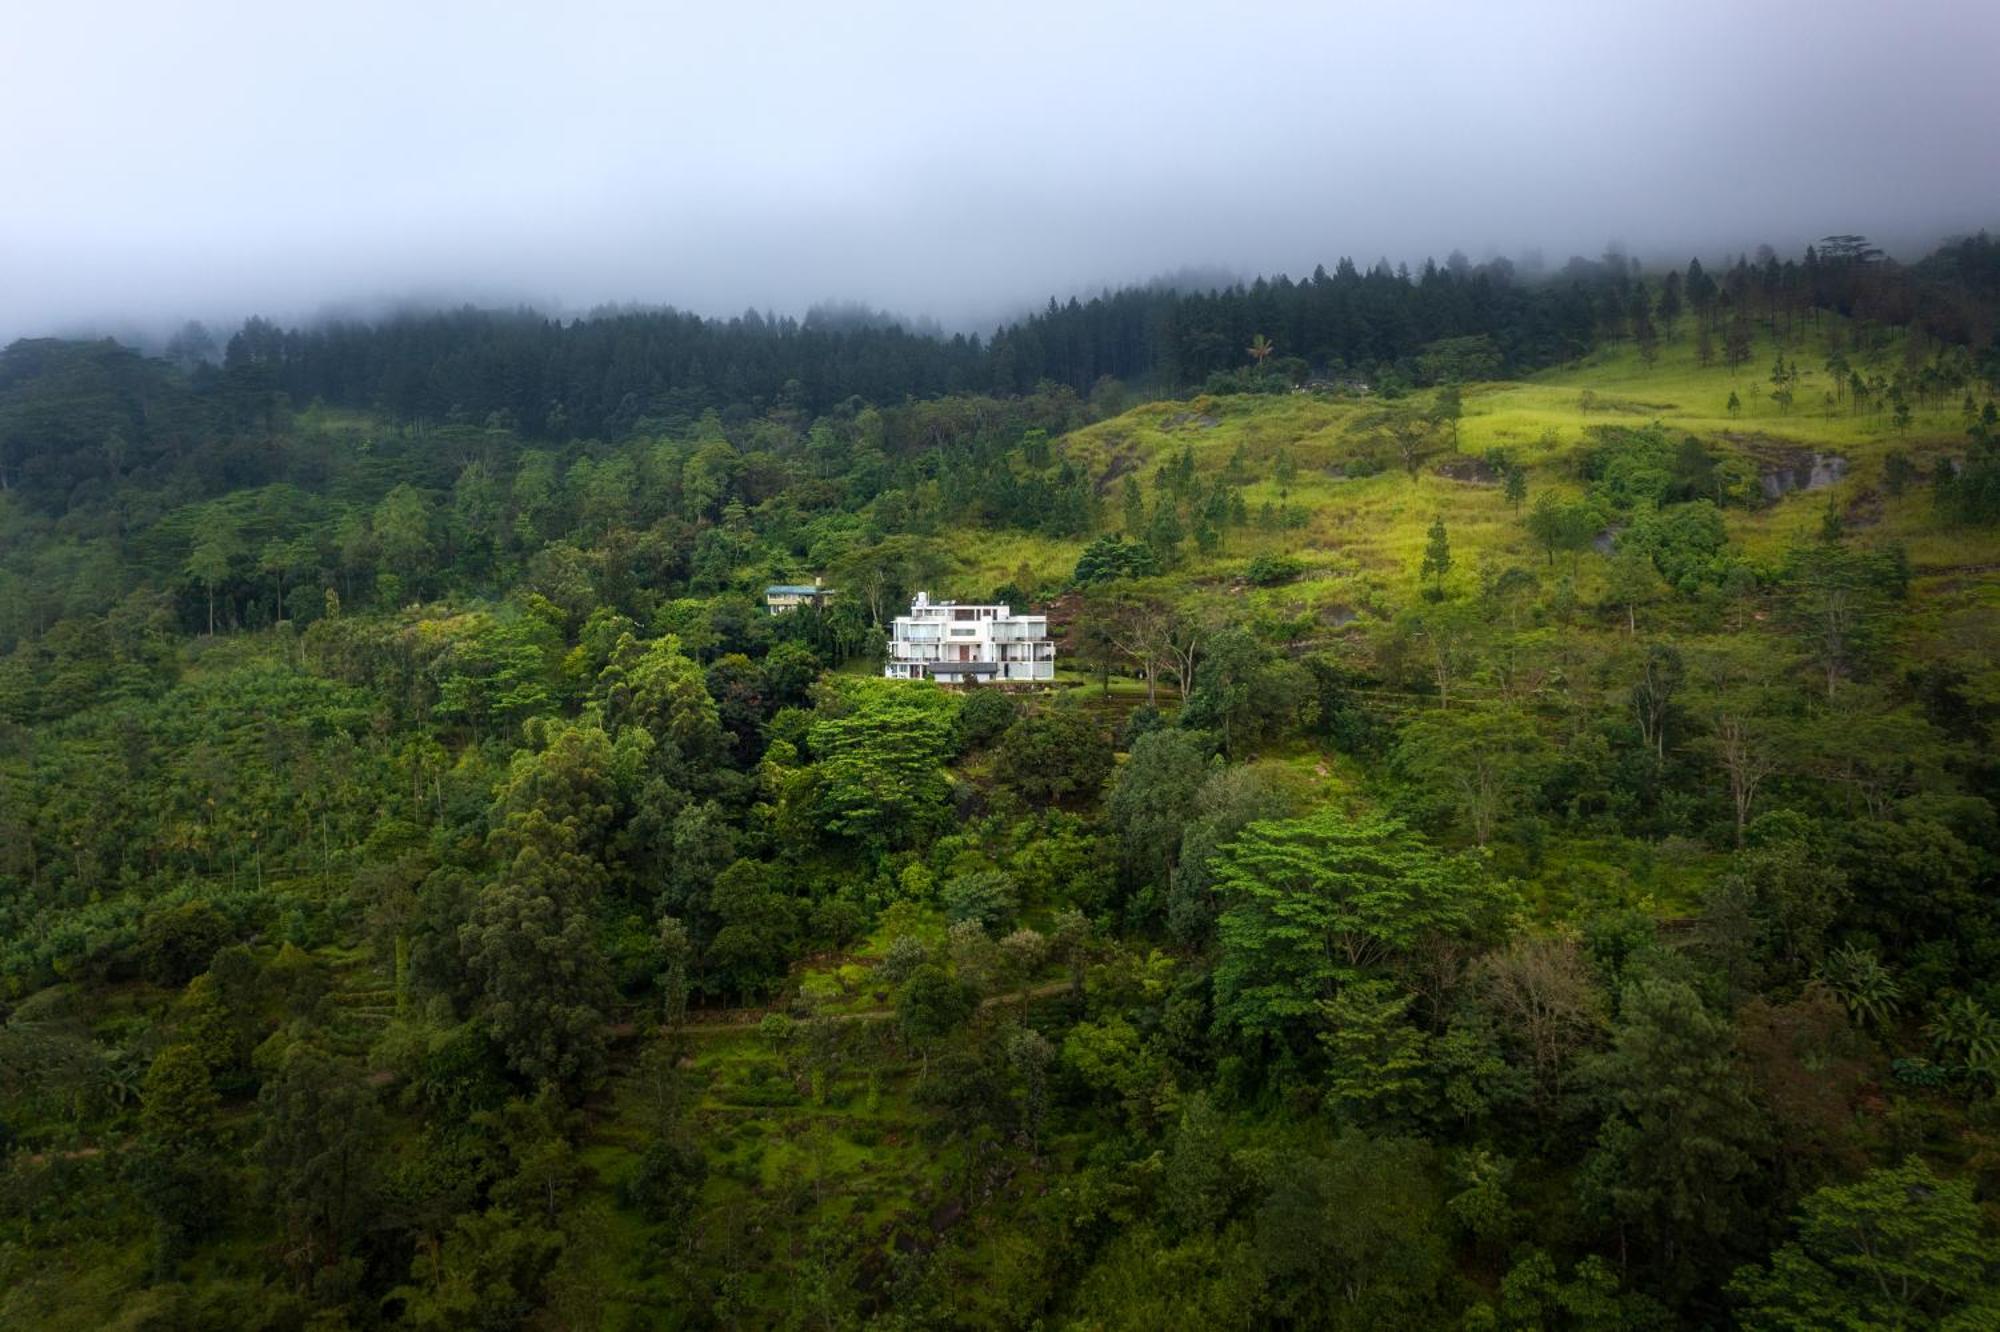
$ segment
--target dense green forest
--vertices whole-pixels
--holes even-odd
[[[1980,235],[1906,266],[1845,235],[1803,253],[1649,271],[1615,254],[1543,275],[1452,259],[1414,273],[1353,266],[1203,293],[1141,287],[1059,305],[982,338],[918,336],[887,321],[465,311],[288,330],[254,318],[219,344],[192,325],[158,359],[110,342],[19,341],[0,354],[0,1326],[48,1328],[2000,1328],[2000,347],[2000,247]],[[1019,694],[880,679],[885,625],[917,590],[1046,611],[1060,638],[1055,687]],[[763,586],[822,575],[826,607],[768,615]]]

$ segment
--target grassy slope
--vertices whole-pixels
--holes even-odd
[[[1789,451],[1837,451],[1852,467],[1833,492],[1842,504],[1866,509],[1883,498],[1881,519],[1868,534],[1905,542],[1919,571],[1989,563],[2000,557],[2000,534],[1943,529],[1930,520],[1929,496],[1920,487],[1891,502],[1880,493],[1883,458],[1900,447],[1919,462],[1964,449],[1959,407],[1917,413],[1907,433],[1898,435],[1887,416],[1827,412],[1818,350],[1785,348],[1803,374],[1795,411],[1780,414],[1764,380],[1776,347],[1762,340],[1743,369],[1700,368],[1686,333],[1648,369],[1628,343],[1528,380],[1477,384],[1466,389],[1459,452],[1476,456],[1500,446],[1529,469],[1531,495],[1545,488],[1575,489],[1564,464],[1591,426],[1660,424],[1701,437],[1715,449],[1765,459]],[[1317,576],[1305,584],[1344,583],[1353,588],[1373,587],[1403,599],[1432,518],[1444,514],[1460,565],[1475,566],[1481,557],[1527,563],[1539,558],[1498,487],[1455,481],[1429,468],[1413,483],[1398,470],[1349,480],[1330,471],[1364,454],[1381,401],[1294,396],[1211,398],[1149,403],[1065,438],[1065,451],[1097,474],[1135,472],[1145,483],[1160,463],[1190,445],[1202,474],[1220,470],[1240,445],[1259,480],[1245,491],[1250,509],[1280,497],[1269,471],[1279,449],[1288,450],[1300,471],[1289,502],[1311,516],[1302,530],[1231,532],[1224,551],[1211,561],[1196,556],[1186,576],[1198,579],[1234,576],[1257,554],[1287,552],[1307,558]],[[966,533],[956,543],[967,589],[1005,582],[1024,561],[1047,584],[1065,579],[1083,545],[1020,534]],[[1760,512],[1729,511],[1732,536],[1753,556],[1771,553],[1817,526],[1827,497],[1824,491],[1787,499]],[[1893,349],[1858,366],[1891,372],[1899,362]],[[1116,488],[1105,486],[1109,522],[1116,523]],[[1736,417],[1725,409],[1732,390],[1746,404]],[[1586,411],[1585,392],[1598,400]]]

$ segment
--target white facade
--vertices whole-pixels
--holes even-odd
[[[907,615],[894,618],[884,676],[897,679],[931,679],[948,684],[1053,681],[1055,651],[1045,616],[1014,615],[1008,605],[932,602],[927,593],[918,592]]]

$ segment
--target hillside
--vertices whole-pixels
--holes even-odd
[[[411,356],[407,399],[337,392],[340,366],[392,377],[385,332],[249,329],[226,365],[187,373],[104,344],[19,343],[0,360],[0,1327],[1690,1327],[1991,1326],[2000,1084],[2000,460],[1994,360],[1969,330],[1946,337],[1936,274],[1769,285],[1674,320],[1648,280],[1509,297],[1510,314],[1411,333],[1378,355],[1313,363],[1230,322],[1346,317],[1345,277],[1171,307],[1250,351],[1158,387],[1105,383],[1073,347],[1062,374],[970,387],[973,349],[672,324],[673,337],[749,369],[663,392],[620,419],[592,388],[589,433],[428,399],[482,356],[612,345],[619,330],[449,320],[395,327],[461,360]],[[1045,609],[1061,634],[1056,688],[952,693],[878,677],[884,624],[917,591]],[[1577,299],[1591,351],[1513,338],[1506,321]],[[822,574],[838,595],[825,612],[764,613],[762,588]],[[1054,309],[1001,341],[1051,347],[1090,316]],[[795,351],[822,378],[797,393],[765,391]],[[1449,310],[1466,288],[1410,287],[1411,311]]]

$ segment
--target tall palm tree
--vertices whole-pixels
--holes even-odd
[[[1275,349],[1273,345],[1266,336],[1260,333],[1254,336],[1248,349],[1248,353],[1261,369],[1267,359]]]

